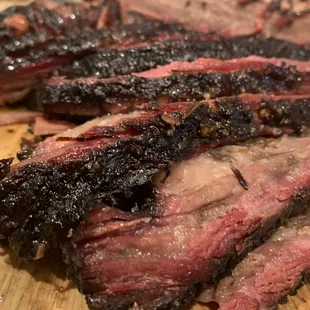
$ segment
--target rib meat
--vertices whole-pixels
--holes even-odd
[[[159,176],[154,180],[156,191],[155,200],[148,209],[134,213],[121,211],[104,205],[97,207],[81,225],[71,241],[67,251],[73,275],[92,309],[129,309],[134,303],[138,309],[183,309],[196,293],[200,283],[213,280],[223,271],[229,269],[250,249],[262,240],[284,218],[288,215],[289,210],[298,207],[304,207],[309,201],[310,169],[310,137],[301,138],[288,137],[278,140],[260,140],[256,142],[219,148],[182,162],[169,169],[169,175]]]
[[[302,275],[310,270],[310,263],[309,259],[310,249],[310,226],[309,211],[306,215],[297,217],[292,219],[273,234],[269,241],[252,252],[233,270],[232,275],[220,281],[215,290],[212,296],[200,296],[199,300],[205,302],[213,300],[220,304],[220,310],[245,309],[251,310],[266,309],[273,306],[296,288],[302,281]]]
[[[172,64],[159,69],[159,74],[152,78],[152,71],[137,75],[123,76],[108,79],[96,78],[83,78],[71,80],[59,78],[54,78],[47,81],[38,89],[36,101],[38,105],[37,109],[43,111],[48,115],[58,117],[72,115],[95,116],[113,112],[114,107],[118,113],[118,107],[123,108],[122,112],[133,110],[139,105],[148,103],[150,108],[156,108],[157,102],[173,102],[185,100],[198,100],[237,95],[244,93],[268,93],[281,94],[290,93],[301,94],[309,92],[308,81],[308,75],[299,72],[292,66],[282,66],[278,67],[264,62],[246,61],[246,65],[240,61],[224,63],[215,59],[213,60],[199,61],[186,65],[185,72],[179,71],[170,71]],[[207,64],[211,62],[211,66],[206,65],[201,68],[200,63]],[[248,70],[243,68],[248,66]]]
[[[104,202],[112,207],[116,206],[127,210],[135,206],[136,197],[143,201],[153,187],[151,181],[154,175],[162,169],[166,169],[174,163],[221,144],[229,144],[257,136],[278,136],[284,133],[301,133],[310,121],[309,96],[280,97],[261,95],[244,95],[239,98],[226,98],[198,103],[187,102],[172,104],[161,104],[156,112],[136,112],[126,115],[106,116],[92,121],[62,134],[46,139],[29,158],[12,167],[10,173],[0,183],[0,231],[3,236],[8,236],[11,244],[24,258],[35,258],[42,246],[53,246],[64,240],[68,233],[78,225],[90,208],[91,203]]]

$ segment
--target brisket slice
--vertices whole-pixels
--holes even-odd
[[[128,115],[107,116],[92,121],[74,129],[45,140],[37,149],[31,157],[12,167],[10,173],[0,183],[0,233],[9,238],[11,244],[22,257],[29,259],[37,257],[38,251],[43,246],[56,246],[78,225],[90,208],[90,202],[101,202],[126,210],[143,205],[148,196],[152,196],[152,178],[158,171],[168,168],[174,163],[221,144],[227,144],[261,135],[278,136],[285,132],[301,132],[310,122],[309,98],[294,97],[277,99],[273,97],[248,95],[243,98],[224,98],[198,104],[189,102],[163,105],[156,111],[146,113],[138,111]],[[141,203],[137,205],[137,196]]]
[[[125,4],[129,6],[133,5],[140,10],[147,10],[152,11],[156,14],[161,14],[164,16],[170,16],[191,27],[198,27],[231,35],[242,35],[262,32],[266,35],[297,42],[303,42],[307,40],[308,34],[306,30],[310,25],[310,21],[308,17],[310,5],[308,1],[293,0],[289,1],[277,0],[272,0],[244,1],[250,3],[247,5],[239,5],[243,0],[239,1],[223,0],[222,1],[210,0],[204,2],[197,0],[160,0],[155,2],[151,0],[138,0],[134,1],[128,0],[120,0],[121,5]]]
[[[168,76],[174,73],[179,73],[183,74],[186,73],[209,72],[232,72],[249,68],[257,70],[262,70],[267,64],[271,64],[278,67],[282,66],[287,65],[295,66],[298,71],[303,72],[310,72],[310,62],[309,62],[279,58],[265,58],[258,56],[250,56],[243,58],[235,58],[231,60],[222,60],[211,58],[198,58],[192,62],[186,61],[182,62],[176,61],[170,64],[162,66],[143,72],[139,73],[133,73],[133,75],[144,77],[161,77]]]
[[[74,30],[77,31],[86,28],[91,28],[99,30],[119,24],[121,20],[120,10],[118,2],[110,0],[101,1],[96,5],[92,5],[85,3],[75,3],[65,2],[58,5],[54,2],[42,1],[36,1],[26,6],[13,6],[0,13],[0,40],[1,44],[0,51],[1,56],[15,56],[19,57],[30,53],[30,49],[39,49],[51,43],[67,36]]]
[[[222,280],[215,288],[214,292],[208,296],[202,294],[198,299],[203,302],[216,301],[220,306],[220,310],[245,309],[249,310],[266,309],[273,306],[284,297],[294,291],[302,281],[303,274],[310,270],[310,224],[309,211],[306,215],[293,218],[285,225],[280,228],[266,243],[252,252],[233,270],[232,275]]]
[[[0,179],[4,178],[8,173],[10,170],[10,165],[12,164],[13,160],[13,158],[8,158],[6,159],[1,159],[0,162]]]
[[[90,216],[81,224],[66,250],[72,274],[80,289],[86,296],[87,302],[92,309],[128,309],[135,303],[138,309],[185,309],[184,304],[190,302],[201,282],[211,281],[230,268],[252,248],[258,244],[296,207],[305,207],[310,199],[309,191],[310,179],[310,137],[287,137],[277,140],[259,140],[255,142],[219,148],[182,162],[169,169],[169,175],[156,176],[154,183],[156,194],[152,207],[141,212],[125,212],[105,205],[93,210]]]
[[[194,63],[187,66],[186,73],[169,71],[171,65],[167,65],[168,69],[162,68],[156,78],[148,77],[149,73],[145,72],[139,75],[121,76],[109,79],[95,78],[84,78],[71,80],[60,78],[54,78],[47,81],[38,88],[36,97],[37,109],[50,116],[59,117],[71,115],[98,116],[113,112],[113,107],[120,107],[130,111],[144,103],[149,103],[150,108],[155,108],[159,102],[174,102],[188,100],[198,100],[237,95],[244,93],[268,93],[281,94],[290,93],[301,94],[309,92],[308,81],[308,75],[297,71],[293,66],[282,66],[278,67],[271,64],[259,62],[248,62],[249,69],[238,70],[243,68],[241,62],[226,64],[226,68],[221,61],[214,59],[210,71],[206,68],[202,69]],[[217,66],[218,62],[222,65]]]
[[[58,69],[58,74],[66,76],[70,78],[94,76],[109,77],[120,75],[125,75],[134,72],[142,72],[158,66],[170,63],[174,61],[192,61],[198,58],[215,58],[224,60],[247,57],[255,55],[267,58],[276,58],[286,60],[287,64],[291,60],[308,61],[310,58],[310,51],[306,46],[298,45],[288,41],[279,40],[271,37],[268,38],[261,35],[253,35],[230,38],[224,37],[200,41],[196,40],[191,40],[167,41],[157,44],[135,48],[131,48],[121,51],[113,49],[106,49],[100,50],[96,53],[85,56],[78,60],[76,60],[64,67]]]
[[[103,19],[107,13],[103,11],[110,10],[113,5],[116,7],[118,3],[115,1],[100,1],[98,5],[93,5],[85,3],[64,2],[60,4],[50,1],[36,1],[24,6],[12,6],[0,13],[0,39],[3,43],[12,38],[19,37],[31,31],[37,32],[43,30],[45,30],[53,35],[66,34],[70,28],[77,26],[81,28],[86,26],[90,26],[94,28],[102,28],[108,21]],[[121,14],[116,12],[114,15]]]
[[[12,47],[6,45],[1,47],[3,51],[3,56],[7,56],[12,61],[16,61],[10,65],[15,65],[14,69],[22,68],[26,62],[43,60],[48,57],[67,54],[75,54],[83,52],[88,49],[97,49],[101,47],[114,46],[120,49],[132,45],[142,42],[146,42],[159,41],[167,39],[179,38],[184,39],[187,34],[200,36],[202,38],[211,36],[204,33],[187,30],[182,25],[175,23],[167,23],[157,20],[149,20],[143,23],[118,25],[102,30],[94,29],[86,26],[81,29],[72,27],[70,32],[63,36],[57,36],[52,40],[43,45],[42,44],[35,48],[28,49],[23,42],[24,37],[17,38],[17,46]],[[5,67],[6,59],[2,59],[1,72],[11,71]]]
[[[81,56],[92,52],[101,47],[113,47],[117,49],[129,48],[131,46],[135,46],[144,45],[146,42],[151,43],[152,41],[159,42],[163,40],[171,39],[175,40],[187,38],[205,38],[209,35],[193,32],[187,30],[179,24],[167,24],[163,22],[155,20],[151,20],[141,24],[131,24],[104,30],[105,31],[87,28],[79,29],[71,29],[67,36],[57,38],[45,46],[42,46],[38,49],[27,50],[25,55],[19,55],[3,57],[0,61],[0,81],[1,85],[0,90],[0,99],[3,103],[9,101],[7,98],[11,92],[27,88],[31,89],[37,84],[39,79],[46,76],[58,67]],[[17,45],[23,49],[21,44]]]

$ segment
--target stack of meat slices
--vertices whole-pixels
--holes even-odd
[[[195,38],[208,38],[208,34],[187,30],[182,25],[175,23],[169,23],[147,16],[142,16],[137,12],[121,8],[118,2],[113,0],[104,0],[94,4],[80,3],[70,3],[58,4],[47,2],[37,1],[25,7],[16,6],[8,9],[0,14],[0,59],[0,104],[16,102],[24,98],[37,84],[42,78],[48,76],[54,70],[73,60],[77,59],[86,54],[90,54],[102,47],[113,47],[118,50],[135,46],[143,45],[147,42],[184,39],[188,37]]]
[[[12,158],[0,160],[0,235],[27,261],[40,258],[51,249],[60,247],[68,264],[68,273],[85,295],[91,309],[184,309],[197,300],[204,303],[216,301],[222,309],[266,309],[280,301],[303,280],[303,275],[309,270],[310,134],[310,49],[306,46],[258,34],[230,37],[190,30],[178,24],[160,20],[151,13],[133,12],[113,0],[94,5],[76,4],[53,6],[36,3],[24,8],[12,8],[3,13],[1,33],[4,41],[2,64],[2,96],[10,94],[13,76],[16,87],[24,89],[20,82],[27,76],[32,77],[26,88],[34,88],[32,96],[33,106],[49,117],[58,119],[58,133],[39,143],[24,143],[19,163],[11,166]],[[23,49],[10,50],[12,35],[19,43],[28,36],[39,36],[39,27],[53,38],[38,45],[34,39]],[[62,131],[68,118],[72,120],[91,119],[79,126]],[[48,17],[56,15],[64,21],[51,27]],[[66,16],[74,9],[79,18],[70,21]],[[80,30],[85,18],[90,28]],[[78,31],[67,31],[72,22]],[[58,64],[49,66],[47,60]],[[43,67],[48,69],[41,75]]]

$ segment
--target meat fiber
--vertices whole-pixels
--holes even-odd
[[[309,259],[310,249],[310,220],[308,211],[306,215],[297,217],[292,219],[273,234],[269,241],[252,252],[233,270],[232,275],[220,281],[216,288],[212,296],[200,296],[199,300],[206,302],[213,300],[220,304],[220,310],[244,309],[251,310],[266,309],[272,307],[279,301],[283,301],[284,297],[295,290],[302,281],[302,276],[310,270],[310,263]]]
[[[120,49],[128,46],[140,44],[144,41],[152,42],[157,40],[159,41],[167,39],[179,38],[183,39],[186,33],[191,34],[200,34],[202,38],[208,35],[188,30],[179,24],[173,23],[167,23],[156,20],[149,20],[140,24],[132,24],[116,26],[103,30],[99,30],[87,27],[87,26],[82,29],[74,28],[64,36],[59,36],[48,42],[44,45],[40,45],[36,48],[29,50],[25,46],[22,41],[12,46],[6,46],[2,47],[3,51],[3,56],[7,56],[12,63],[11,65],[15,65],[14,69],[22,68],[27,61],[37,61],[48,57],[73,53],[75,54],[84,52],[88,49],[94,49],[109,46],[116,46]],[[1,68],[1,72],[10,71],[5,65],[5,61]],[[26,39],[23,36],[20,40]],[[14,59],[16,63],[13,63]]]
[[[284,133],[301,133],[310,122],[310,110],[309,97],[293,96],[289,98],[258,95],[245,95],[240,98],[226,98],[198,103],[185,102],[181,103],[160,105],[158,110],[150,112],[136,112],[126,115],[117,115],[100,118],[45,140],[29,158],[12,167],[10,172],[0,183],[0,233],[8,238],[11,244],[21,256],[27,259],[35,258],[43,247],[56,246],[77,226],[91,208],[92,203],[103,203],[126,210],[142,205],[152,191],[152,179],[157,172],[168,168],[174,163],[221,144],[229,144],[257,136],[278,136]]]
[[[160,73],[153,77],[149,77],[153,71],[135,75],[107,79],[95,78],[84,78],[72,80],[57,78],[51,79],[38,88],[36,101],[38,105],[37,109],[50,116],[57,117],[72,115],[97,116],[113,112],[113,107],[124,107],[123,112],[133,110],[139,105],[148,103],[150,108],[156,108],[156,104],[160,102],[175,102],[185,100],[198,100],[237,95],[244,93],[268,93],[281,94],[290,93],[301,94],[309,92],[308,75],[297,71],[295,67],[289,66],[278,67],[267,63],[247,61],[245,66],[241,61],[224,63],[214,59],[211,66],[211,70],[206,66],[202,68],[199,64],[209,62],[199,61],[189,64],[184,72],[170,72],[171,64],[159,69]],[[247,66],[249,69],[242,69]]]
[[[310,21],[308,17],[310,6],[308,1],[290,0],[292,1],[278,0],[235,1],[227,0],[218,1],[214,0],[203,1],[195,0],[160,0],[155,2],[151,0],[138,0],[134,1],[128,0],[121,0],[120,3],[137,8],[137,10],[144,10],[151,11],[158,15],[169,16],[193,27],[205,29],[219,31],[226,34],[233,35],[242,35],[262,32],[266,35],[297,42],[304,42],[308,36],[307,30],[310,25]]]
[[[75,61],[63,68],[58,69],[58,74],[71,78],[80,77],[98,76],[105,77],[112,77],[118,75],[125,75],[134,72],[141,72],[175,61],[192,61],[200,57],[209,58],[215,58],[225,60],[238,58],[242,58],[255,55],[266,58],[277,58],[276,62],[284,61],[288,64],[295,64],[298,66],[303,64],[295,61],[308,61],[310,58],[310,50],[305,46],[299,45],[286,41],[279,40],[258,35],[230,38],[224,37],[212,38],[210,33],[210,38],[205,40],[189,40],[167,41],[157,44],[135,48],[126,49],[121,51],[113,49],[104,49]]]
[[[224,270],[228,270],[250,249],[260,242],[288,215],[289,211],[298,207],[304,207],[310,200],[309,190],[310,180],[310,137],[301,138],[288,137],[278,140],[259,140],[255,142],[219,148],[184,161],[169,169],[169,175],[158,176],[155,180],[156,193],[153,202],[148,204],[149,208],[134,212],[126,212],[104,205],[94,209],[89,217],[80,226],[67,247],[68,261],[72,268],[71,274],[84,294],[91,309],[128,309],[134,305],[139,309],[185,309],[186,304],[190,303],[200,284],[217,278]]]

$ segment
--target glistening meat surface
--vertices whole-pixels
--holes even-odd
[[[196,293],[200,283],[212,280],[231,267],[250,249],[261,242],[288,214],[290,210],[300,207],[304,207],[309,200],[310,170],[310,138],[285,137],[278,140],[259,140],[249,143],[219,148],[184,161],[170,168],[168,176],[157,176],[154,181],[156,192],[154,199],[146,208],[134,213],[104,206],[94,209],[90,216],[83,222],[67,248],[67,253],[72,269],[72,274],[92,309],[127,309],[136,302],[139,309],[183,309]]]
[[[96,116],[112,112],[114,107],[124,107],[125,111],[129,111],[142,104],[149,103],[150,109],[155,109],[158,103],[169,102],[175,102],[184,100],[200,100],[228,96],[238,95],[244,93],[304,94],[309,92],[309,79],[308,74],[297,71],[295,67],[289,66],[278,67],[268,63],[248,61],[248,69],[242,69],[242,63],[233,64],[229,61],[225,63],[214,59],[211,66],[211,70],[199,67],[196,63],[186,65],[186,72],[169,72],[171,65],[161,68],[160,77],[147,77],[153,73],[145,72],[139,75],[122,76],[108,79],[96,78],[84,78],[71,80],[58,78],[50,79],[37,89],[37,96],[36,100],[39,110],[43,110],[46,114],[61,117],[71,115]]]
[[[39,246],[56,246],[83,218],[90,208],[90,201],[101,202],[127,210],[134,206],[135,198],[140,195],[142,201],[147,194],[154,174],[176,162],[218,145],[231,143],[260,135],[278,136],[286,132],[301,132],[310,122],[309,98],[293,97],[289,98],[257,95],[245,95],[240,98],[227,98],[195,104],[189,102],[163,105],[157,110],[149,113],[137,112],[127,115],[108,116],[95,120],[46,140],[40,144],[31,157],[12,167],[11,171],[0,184],[0,203],[1,235],[8,236],[12,246],[23,256],[29,259],[37,257]]]
[[[114,49],[102,49],[95,53],[74,61],[63,68],[58,69],[58,74],[70,77],[69,78],[94,76],[109,77],[128,74],[134,72],[140,72],[148,70],[157,66],[167,64],[176,61],[192,61],[200,57],[209,58],[215,58],[225,60],[229,59],[242,58],[255,55],[266,58],[275,58],[283,60],[290,64],[289,60],[306,61],[310,59],[310,52],[308,46],[298,45],[288,41],[278,40],[274,38],[260,35],[244,36],[229,38],[216,36],[213,39],[211,35],[203,40],[198,40],[198,38],[188,38],[185,40],[157,42],[149,46],[145,46],[125,49],[121,51]]]
[[[85,3],[81,3],[65,2],[61,4],[57,4],[57,2],[47,1],[35,1],[26,6],[12,6],[0,13],[0,39],[2,43],[14,38],[17,38],[28,33],[32,33],[32,35],[38,34],[39,31],[45,31],[54,35],[66,34],[69,28],[78,27],[82,28],[83,27],[88,26],[99,29],[104,27],[109,21],[106,15],[110,14],[109,10],[117,10],[117,2],[109,1],[101,1],[99,5],[92,5]],[[118,12],[113,12],[115,16]]]
[[[47,53],[45,59],[38,60],[35,52],[52,49],[58,44],[59,50],[67,44],[79,45],[82,50],[81,41],[84,35],[94,29],[94,33],[102,32],[102,28],[110,27],[121,22],[120,10],[118,2],[107,0],[101,2],[97,5],[93,5],[85,3],[66,3],[59,4],[52,2],[37,1],[32,3],[27,6],[13,6],[0,13],[0,39],[1,73],[0,104],[16,102],[24,98],[38,81],[38,79],[50,72],[58,66],[72,59],[72,55],[62,55],[52,58]],[[16,72],[16,64],[18,64],[18,72]],[[88,45],[84,43],[84,48]]]
[[[310,123],[309,98],[292,97],[285,98],[247,95],[240,98],[225,98],[198,104],[187,102],[163,105],[157,110],[149,113],[137,112],[127,115],[108,116],[95,120],[46,140],[40,144],[31,157],[12,167],[10,173],[0,183],[0,231],[2,235],[8,237],[11,244],[22,256],[28,259],[37,257],[40,248],[50,246],[58,246],[58,242],[65,239],[68,233],[77,226],[91,208],[91,202],[102,202],[128,210],[135,205],[137,196],[142,202],[152,187],[151,180],[158,171],[166,168],[179,161],[221,144],[229,144],[257,136],[278,136],[286,132],[290,133],[294,132],[299,133]]]
[[[85,3],[74,3],[66,2],[59,4],[50,2],[38,1],[32,3],[27,6],[13,6],[0,13],[0,42],[1,40],[0,54],[2,58],[7,57],[12,57],[18,62],[22,63],[22,57],[32,54],[41,49],[54,44],[64,42],[67,37],[71,39],[72,44],[73,33],[83,32],[85,28],[88,29],[94,29],[95,33],[105,28],[111,27],[121,23],[120,8],[116,1],[107,0],[105,1],[100,1],[97,5],[93,5]]]
[[[103,30],[99,30],[88,27],[81,29],[73,28],[64,36],[56,37],[49,41],[45,44],[33,49],[28,50],[21,41],[17,46],[6,46],[2,47],[3,51],[3,56],[7,56],[7,59],[2,59],[1,63],[0,72],[9,72],[14,69],[19,69],[24,67],[31,62],[43,62],[45,58],[62,55],[78,54],[83,52],[100,48],[113,46],[118,49],[123,49],[131,46],[140,45],[144,42],[150,43],[167,39],[184,39],[188,36],[195,39],[210,37],[206,34],[187,30],[182,25],[174,23],[167,23],[157,20],[148,20],[142,23],[114,26]],[[10,65],[11,69],[6,66]],[[19,40],[25,39],[23,37]]]
[[[109,47],[113,47],[117,49],[129,48],[131,46],[137,46],[154,41],[183,39],[188,36],[194,38],[205,37],[207,35],[188,31],[179,24],[167,24],[161,21],[151,20],[140,24],[131,24],[112,27],[110,29],[100,30],[94,29],[87,27],[80,29],[72,28],[66,36],[57,37],[47,41],[43,44],[38,44],[37,48],[28,49],[24,45],[25,41],[3,47],[3,56],[0,62],[1,85],[0,94],[3,97],[11,90],[25,89],[24,81],[28,81],[28,87],[32,88],[37,83],[40,78],[44,77],[63,64],[73,60],[85,54],[90,53],[99,48]],[[27,40],[23,36],[20,40]]]
[[[177,60],[191,61],[200,57],[210,57],[224,59],[228,59],[244,57],[255,55],[303,61],[309,59],[309,49],[305,46],[297,45],[287,41],[283,41],[258,35],[233,38],[222,38],[217,35],[200,33],[188,30],[177,24],[169,24],[156,20],[146,20],[139,23],[124,25],[103,31],[94,30],[86,27],[81,30],[71,29],[66,36],[47,41],[47,47],[40,44],[46,39],[38,38],[41,40],[37,50],[22,52],[29,41],[26,37],[22,37],[17,45],[7,46],[5,54],[15,53],[15,56],[5,57],[0,66],[0,72],[2,72],[1,85],[1,102],[13,102],[21,99],[27,94],[24,89],[30,89],[43,77],[62,65],[86,54],[93,54],[84,57],[80,60],[76,60],[65,68],[59,70],[58,74],[63,74],[71,77],[84,76],[97,76],[108,77],[142,71]],[[91,53],[99,48],[113,46],[114,49],[104,49],[95,54]],[[28,80],[28,85],[23,84]]]
[[[309,259],[310,251],[310,224],[309,211],[304,215],[293,218],[287,223],[276,231],[266,243],[252,252],[233,270],[232,275],[220,281],[213,293],[205,295],[202,293],[198,299],[203,302],[216,301],[220,306],[221,310],[245,309],[252,310],[265,309],[270,308],[296,288],[302,281],[303,274],[310,270],[310,263]]]

